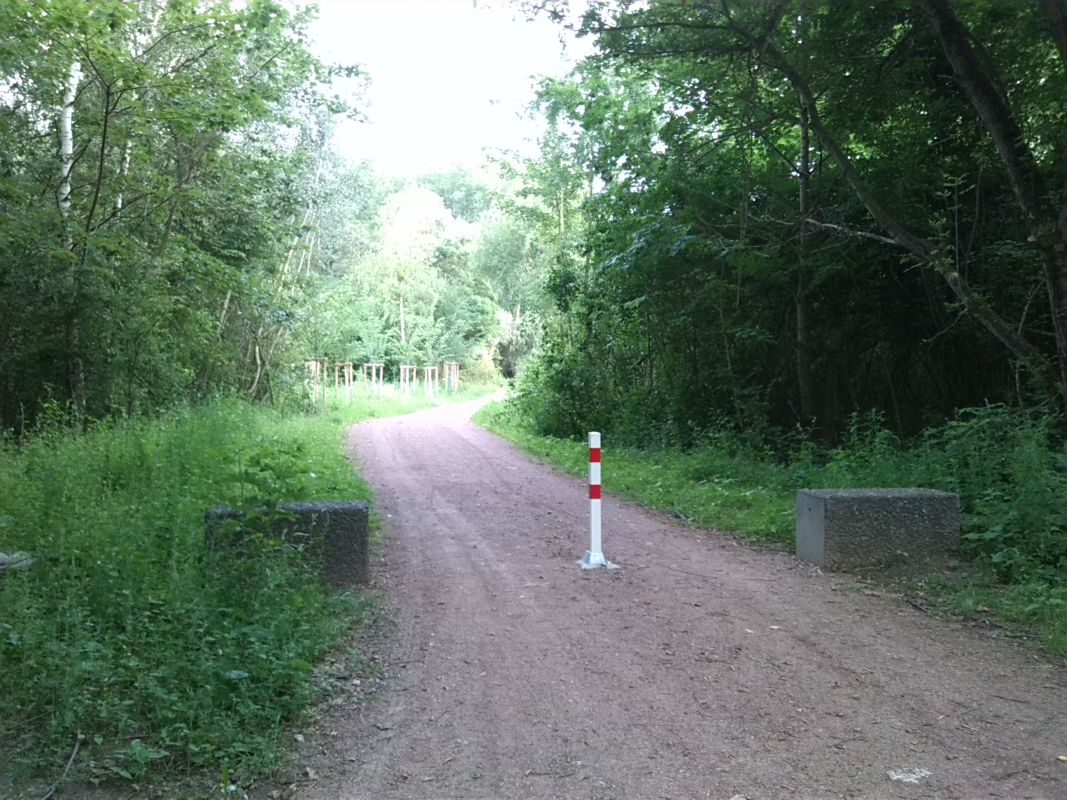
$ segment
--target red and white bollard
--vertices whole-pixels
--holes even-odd
[[[578,563],[583,569],[610,568],[616,566],[607,561],[602,550],[601,513],[601,498],[602,494],[601,479],[601,438],[599,432],[589,432],[589,488],[590,510],[590,546]]]

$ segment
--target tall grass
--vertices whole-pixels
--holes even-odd
[[[649,506],[669,511],[696,524],[728,530],[785,547],[792,544],[795,527],[795,496],[797,489],[896,487],[923,487],[959,493],[963,515],[963,552],[978,569],[966,580],[945,578],[937,588],[959,612],[995,611],[1006,619],[1035,627],[1051,650],[1067,654],[1067,514],[1062,499],[1067,496],[1067,455],[1052,437],[1053,419],[995,407],[963,410],[953,422],[932,429],[916,441],[901,442],[874,416],[856,416],[846,443],[835,449],[817,448],[800,435],[761,441],[727,432],[705,434],[697,446],[687,450],[662,446],[644,449],[612,447],[610,434],[604,435],[604,488]],[[485,407],[475,419],[481,424],[571,474],[584,474],[587,455],[584,443],[544,436],[535,430],[519,404],[508,402]]]
[[[357,594],[328,593],[300,555],[283,546],[259,548],[254,554],[205,547],[204,511],[220,502],[243,508],[284,501],[368,498],[369,492],[342,455],[343,425],[415,407],[390,401],[361,398],[318,415],[281,414],[233,400],[169,413],[157,420],[104,423],[83,434],[47,425],[21,446],[0,442],[0,552],[27,552],[37,561],[31,570],[0,576],[0,765],[0,795],[7,777],[60,767],[76,744],[91,776],[133,778],[172,765],[196,765],[232,775],[263,770],[280,754],[281,724],[313,700],[312,666],[371,605]]]

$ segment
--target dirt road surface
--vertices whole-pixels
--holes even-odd
[[[392,635],[383,656],[386,675],[380,696],[325,718],[309,776],[295,794],[305,800],[385,800],[404,798],[748,798],[752,800],[855,798],[1067,799],[1067,685],[1067,671],[985,631],[931,617],[893,597],[863,595],[848,576],[823,575],[784,554],[751,550],[723,535],[695,530],[610,497],[610,468],[605,466],[604,550],[621,570],[582,572],[575,563],[587,545],[587,490],[584,482],[557,474],[468,422],[472,407],[452,407],[359,425],[351,431],[350,449],[377,493],[387,535],[375,576],[387,593]]]

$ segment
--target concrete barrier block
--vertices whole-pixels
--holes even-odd
[[[796,554],[798,558],[829,569],[848,569],[883,565],[904,560],[917,562],[952,552],[958,548],[960,533],[960,508],[958,495],[928,489],[848,489],[844,490],[799,490],[796,502]]]
[[[369,505],[365,502],[309,502],[281,504],[278,508],[279,513],[270,520],[271,534],[294,546],[307,550],[318,560],[323,576],[333,585],[341,586],[367,582],[369,578]],[[209,547],[218,547],[224,542],[238,545],[244,536],[240,529],[228,534],[228,523],[244,523],[248,515],[223,506],[210,509],[205,515],[205,531]],[[268,513],[265,508],[258,513]]]

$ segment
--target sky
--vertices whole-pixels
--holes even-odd
[[[363,123],[345,122],[336,135],[336,148],[351,161],[371,161],[385,174],[408,176],[445,171],[454,166],[477,167],[484,162],[484,149],[516,149],[532,155],[532,147],[522,141],[536,138],[536,124],[520,118],[533,96],[534,75],[563,75],[582,52],[582,42],[561,43],[562,28],[542,18],[531,22],[505,0],[319,0],[319,18],[312,28],[316,52],[324,61],[361,64],[370,78],[370,86],[359,108],[369,120]]]

